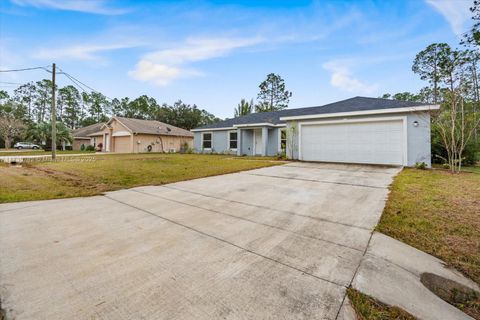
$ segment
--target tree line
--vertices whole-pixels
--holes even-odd
[[[429,104],[440,104],[442,108],[437,112],[432,114],[432,150],[436,160],[443,162],[454,172],[460,172],[463,163],[472,164],[479,160],[480,146],[480,88],[478,76],[479,72],[480,50],[480,25],[478,21],[470,31],[465,34],[460,44],[461,48],[453,48],[445,43],[434,43],[429,45],[417,54],[412,65],[412,71],[428,84],[416,93],[404,92],[393,94],[384,94],[381,98],[421,102]],[[474,20],[480,21],[480,3],[476,1],[471,9]]]
[[[196,127],[212,123],[221,120],[212,114],[194,104],[190,105],[178,100],[172,105],[160,104],[153,98],[145,95],[132,99],[127,97],[110,99],[103,94],[95,91],[90,92],[80,91],[73,85],[69,85],[60,88],[55,86],[56,100],[57,127],[59,132],[67,135],[59,134],[57,139],[59,144],[72,140],[68,131],[96,123],[107,121],[112,116],[116,116],[152,120],[156,120],[189,130]],[[6,148],[9,148],[15,139],[30,139],[40,143],[49,141],[48,130],[50,123],[52,100],[52,80],[44,79],[40,81],[23,84],[16,88],[11,95],[6,90],[0,90],[0,136]]]

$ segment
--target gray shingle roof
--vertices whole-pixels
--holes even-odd
[[[130,118],[118,117],[114,117],[117,119],[129,129],[134,133],[143,134],[167,135],[178,136],[193,137],[193,135],[190,131],[167,124],[159,121],[153,120],[145,120]]]
[[[72,134],[74,138],[84,138],[89,136],[87,135],[101,131],[101,127],[105,124],[103,123],[97,123],[92,125],[77,129],[72,131]]]
[[[429,105],[424,103],[376,98],[362,97],[354,97],[352,98],[320,106],[292,109],[288,109],[280,111],[258,113],[254,113],[244,116],[230,119],[198,128],[196,129],[223,128],[231,127],[234,125],[260,123],[265,123],[280,124],[285,122],[280,120],[280,117],[309,115],[318,114],[323,114],[364,111],[411,107]]]

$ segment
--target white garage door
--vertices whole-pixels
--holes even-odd
[[[390,120],[388,121],[362,122],[350,123],[321,124],[307,125],[302,123],[301,130],[301,135],[300,156],[302,160],[313,161],[339,162],[402,165],[404,156],[404,145],[403,120]]]

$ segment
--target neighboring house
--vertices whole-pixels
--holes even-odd
[[[97,138],[101,138],[102,134],[102,128],[105,123],[98,123],[86,127],[80,128],[73,130],[72,134],[73,138],[73,142],[72,146],[73,150],[80,150],[82,145],[86,146],[91,145],[95,147],[97,146]]]
[[[78,129],[73,132],[74,142],[74,149],[79,150],[82,144],[97,147],[101,143],[103,152],[131,153],[144,152],[179,152],[182,147],[186,145],[191,148],[193,144],[193,135],[190,131],[173,126],[162,122],[151,120],[146,120],[118,117],[113,117],[106,123],[101,123]]]
[[[251,114],[194,129],[194,147],[199,152],[207,152],[230,153],[240,155],[253,155],[270,156],[285,153],[288,158],[310,161],[379,164],[413,166],[419,161],[431,166],[431,152],[430,111],[439,109],[439,105],[430,105],[414,102],[362,97],[355,97],[322,106]]]

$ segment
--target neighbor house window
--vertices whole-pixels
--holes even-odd
[[[284,152],[286,151],[287,139],[287,133],[286,129],[283,129],[279,132],[281,132],[280,137],[280,150]]]
[[[237,136],[237,131],[231,131],[233,132],[229,132],[229,148],[232,149],[236,150],[237,148],[238,143]]]
[[[202,148],[205,149],[211,149],[212,147],[212,133],[203,133],[202,136]]]

